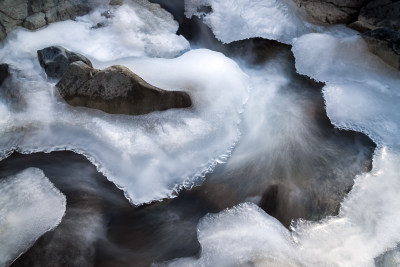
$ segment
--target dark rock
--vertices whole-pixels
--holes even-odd
[[[166,110],[172,108],[183,108],[190,107],[192,103],[190,97],[187,93],[180,91],[168,91],[152,86],[124,66],[112,66],[103,70],[97,70],[92,68],[81,62],[74,62],[68,68],[56,86],[57,86],[62,97],[72,106],[81,106],[98,109],[108,113],[136,115],[149,113],[158,110]]]
[[[356,20],[358,13],[362,6],[369,2],[366,0],[307,0],[294,0],[298,7],[302,10],[312,19],[316,22],[322,23],[335,24],[343,23],[346,24]]]
[[[399,70],[400,70],[400,33],[396,31],[386,28],[380,28],[365,33],[361,35],[366,42],[370,51],[380,57],[384,61],[388,64]]]
[[[384,0],[374,0],[376,1],[371,1],[365,6],[361,10],[358,19],[358,21],[371,25],[374,27],[384,27],[392,29],[398,31],[400,30],[400,1]]]
[[[6,78],[10,75],[9,71],[9,67],[8,64],[0,64],[0,85],[2,85],[2,84]]]
[[[88,66],[92,67],[90,60],[78,53],[72,52],[60,46],[51,46],[37,51],[39,62],[44,69],[46,73],[49,77],[56,78],[61,78],[63,74],[69,65],[73,62],[80,61],[84,62]]]
[[[34,30],[42,27],[46,25],[47,23],[45,14],[41,12],[38,12],[26,18],[22,25],[26,28],[30,30]]]

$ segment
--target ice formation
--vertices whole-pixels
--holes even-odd
[[[354,34],[353,31],[341,25],[323,26],[314,24],[307,21],[307,17],[300,12],[291,0],[235,0],[231,1],[219,0],[185,0],[185,15],[189,18],[193,16],[199,16],[212,30],[217,39],[224,43],[230,43],[234,41],[257,37],[278,41],[283,43],[290,44],[297,38],[307,33],[316,32],[329,32],[333,35],[346,36]],[[203,7],[211,7],[211,12],[205,12]]]
[[[244,1],[240,0],[228,1],[221,0],[211,1],[207,1],[185,0],[186,17],[190,17],[194,15],[202,16],[205,23],[210,26],[217,38],[225,43],[255,37],[262,37],[268,39],[278,40],[285,43],[289,43],[295,37],[305,33],[307,29],[296,9],[293,8],[288,1],[270,0],[262,0]],[[212,12],[208,14],[197,11],[202,6],[212,6]]]
[[[24,97],[11,96],[0,99],[0,159],[6,158],[14,149],[27,154],[37,151],[73,150],[86,156],[109,179],[122,188],[132,203],[139,204],[172,196],[183,185],[189,187],[227,157],[239,137],[238,122],[251,85],[249,78],[236,63],[221,54],[207,50],[193,50],[181,55],[190,46],[184,38],[176,35],[177,25],[167,13],[136,2],[114,9],[112,18],[106,18],[98,11],[73,21],[56,23],[34,33],[21,29],[9,36],[0,52],[0,60],[20,69],[2,87],[11,86]],[[305,22],[288,1],[238,1],[193,1],[186,1],[187,15],[200,15],[222,42],[229,42],[254,37],[260,37],[292,44],[298,72],[327,83],[323,90],[328,114],[335,126],[364,132],[378,144],[372,172],[358,177],[352,190],[343,202],[339,215],[317,222],[297,221],[290,232],[276,220],[252,204],[243,204],[215,215],[208,215],[200,222],[198,235],[202,248],[201,257],[180,259],[168,264],[184,266],[196,265],[221,266],[263,264],[298,266],[373,266],[375,259],[391,249],[395,249],[400,239],[400,204],[398,175],[400,163],[398,134],[400,119],[398,107],[400,78],[398,74],[368,52],[362,40],[343,28],[318,28]],[[124,64],[152,84],[170,90],[186,90],[191,96],[194,104],[191,109],[156,112],[141,116],[109,115],[99,111],[70,107],[61,99],[53,85],[47,80],[36,59],[36,50],[51,45],[60,45],[89,57],[98,69],[114,64]],[[37,196],[39,201],[47,201],[52,192],[52,203],[39,204],[44,215],[28,223],[40,223],[40,232],[35,224],[23,239],[3,239],[21,243],[0,248],[2,262],[8,262],[28,247],[37,237],[57,224],[65,210],[65,199],[53,188],[38,170],[29,170],[5,180],[0,189],[7,210],[0,215],[8,214],[9,194],[33,194],[28,203],[9,208],[15,210],[22,208],[25,216]],[[202,5],[212,5],[212,13],[199,13],[198,8]],[[271,84],[284,84],[287,80],[274,80],[271,74]],[[5,228],[7,217],[0,221],[0,230]],[[47,208],[42,205],[58,205],[57,209]],[[308,33],[317,29],[324,34]],[[274,92],[274,85],[265,97]],[[33,218],[41,213],[32,211]],[[16,221],[12,227],[21,227]]]
[[[215,215],[208,215],[199,223],[198,238],[203,248],[200,258],[186,258],[167,263],[172,266],[231,266],[237,264],[262,266],[266,264],[273,266],[374,266],[377,259],[389,266],[396,265],[398,252],[400,216],[400,198],[398,193],[400,186],[398,177],[400,162],[400,156],[398,136],[400,120],[398,107],[400,76],[398,72],[386,65],[377,57],[368,52],[365,44],[359,36],[349,36],[350,32],[339,33],[332,32],[307,34],[293,40],[293,52],[296,59],[296,68],[299,73],[307,75],[326,84],[323,90],[328,115],[336,127],[364,132],[379,145],[374,157],[372,172],[356,177],[355,184],[343,202],[338,216],[326,218],[318,222],[298,221],[293,224],[290,232],[253,204],[243,204]],[[225,11],[231,16],[241,14],[233,11],[226,6]],[[212,27],[211,18],[204,17]],[[229,41],[244,38],[239,35]],[[214,33],[219,34],[214,27]]]
[[[239,137],[238,125],[243,105],[247,98],[249,89],[246,76],[235,62],[219,53],[201,49],[190,51],[174,59],[150,58],[145,56],[149,49],[139,45],[140,54],[135,58],[135,42],[127,43],[125,39],[152,41],[151,37],[144,37],[150,29],[139,29],[137,34],[132,35],[130,28],[121,27],[121,31],[113,29],[116,20],[122,20],[134,29],[139,26],[123,17],[130,13],[134,19],[136,13],[143,11],[139,17],[147,13],[136,6],[134,10],[123,6],[115,12],[111,25],[92,30],[89,22],[97,13],[86,16],[74,21],[56,23],[36,32],[20,30],[7,40],[0,53],[1,61],[12,65],[20,69],[8,83],[24,97],[7,96],[13,100],[3,99],[1,136],[0,141],[2,159],[14,150],[26,153],[41,151],[70,150],[83,154],[110,180],[123,189],[132,203],[139,204],[173,196],[182,185],[189,187],[208,172],[212,170],[217,163],[225,160]],[[185,110],[171,110],[140,116],[112,115],[90,109],[69,107],[60,97],[56,88],[47,80],[36,58],[36,50],[54,44],[60,45],[88,56],[94,62],[94,67],[101,68],[115,64],[124,64],[153,85],[169,90],[183,90],[189,93],[194,106]],[[163,41],[159,44],[172,51],[182,51],[182,44],[176,41],[176,34],[171,38],[167,35],[168,42]],[[159,27],[154,30],[155,34],[162,29],[169,28],[158,21],[151,25],[151,16],[143,27]],[[16,109],[11,108],[11,101],[20,101],[25,103]],[[73,32],[66,37],[64,33],[68,27]],[[127,47],[114,45],[123,42]],[[111,58],[120,60],[109,62]],[[90,44],[95,44],[95,50]]]
[[[153,4],[139,4],[131,1],[120,7],[108,10],[104,9],[96,9],[92,13],[78,18],[74,21],[71,20],[53,24],[34,32],[25,29],[21,29],[12,33],[13,37],[9,38],[5,41],[6,45],[3,49],[7,49],[7,45],[19,47],[19,49],[8,51],[8,53],[13,53],[15,59],[20,58],[21,48],[24,52],[35,54],[37,49],[41,49],[49,45],[59,45],[68,47],[70,50],[81,53],[93,60],[106,61],[113,60],[124,57],[147,57],[145,56],[171,58],[181,54],[190,48],[189,42],[182,36],[175,35],[178,28],[178,24],[168,12]]]
[[[326,83],[323,93],[326,103],[328,115],[335,125],[342,128],[349,128],[366,133],[379,144],[398,147],[400,145],[397,135],[400,128],[400,113],[398,109],[398,102],[400,98],[400,76],[399,72],[389,67],[376,56],[370,53],[361,37],[357,36],[345,38],[338,38],[325,34],[309,34],[301,37],[294,43],[293,50],[296,60],[296,69],[301,73]]]
[[[9,264],[28,249],[38,238],[46,232],[56,227],[61,221],[66,209],[66,199],[64,195],[48,180],[40,169],[33,168],[29,168],[13,176],[7,177],[0,179],[0,265],[4,266]]]

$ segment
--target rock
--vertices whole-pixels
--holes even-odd
[[[348,27],[349,27],[359,32],[363,33],[371,30],[375,30],[377,27],[368,23],[361,21],[356,21],[349,24],[348,23]]]
[[[380,57],[384,61],[388,64],[397,69],[400,70],[400,33],[391,29],[385,28],[380,28],[365,33],[361,35],[366,42],[370,51]]]
[[[23,27],[28,28],[26,29],[34,30],[42,27],[46,25],[47,23],[45,14],[41,12],[39,12],[27,17],[23,23]]]
[[[15,20],[23,20],[27,17],[29,16],[28,9],[28,3],[31,1],[23,0],[4,0],[0,1],[0,11],[5,15]]]
[[[98,109],[108,113],[117,114],[124,114],[135,115],[144,114],[159,110],[166,110],[172,108],[183,108],[190,107],[192,103],[190,97],[187,93],[180,91],[168,91],[152,86],[124,66],[112,66],[103,70],[97,70],[90,67],[81,62],[73,62],[68,68],[56,86],[57,86],[62,97],[72,106],[81,106]]]
[[[346,24],[351,22],[355,20],[361,7],[369,1],[367,0],[309,0],[294,0],[298,7],[302,10],[313,20],[318,23],[322,23],[335,24],[342,23]]]
[[[88,65],[88,66],[92,67],[90,60],[78,53],[72,52],[60,46],[51,46],[37,51],[39,62],[44,69],[46,73],[49,77],[56,78],[61,78],[63,74],[67,68],[72,62],[81,61]]]
[[[2,85],[2,84],[6,78],[10,75],[9,68],[8,64],[0,64],[0,85]]]
[[[362,8],[358,17],[358,21],[371,25],[375,27],[383,27],[392,29],[398,31],[400,30],[400,1],[382,0],[376,0],[372,1]]]

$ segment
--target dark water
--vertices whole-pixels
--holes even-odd
[[[123,193],[96,171],[95,167],[82,156],[71,152],[53,152],[48,154],[40,153],[28,155],[14,154],[0,163],[0,177],[8,176],[29,167],[36,167],[42,169],[46,175],[67,198],[67,207],[66,214],[61,223],[55,230],[47,233],[40,238],[31,249],[17,260],[12,266],[148,266],[154,261],[163,261],[171,258],[195,255],[200,250],[196,235],[196,226],[199,219],[208,212],[217,212],[218,210],[195,192],[182,192],[178,198],[139,207],[131,206],[124,197]]]

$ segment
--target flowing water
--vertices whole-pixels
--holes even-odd
[[[1,199],[2,203],[15,203],[0,216],[0,235],[8,250],[0,249],[0,264],[7,265],[27,249],[11,266],[147,266],[151,265],[206,266],[371,266],[388,266],[398,263],[399,220],[398,171],[399,161],[397,136],[400,118],[397,106],[400,75],[371,54],[356,33],[344,27],[323,27],[311,24],[287,1],[187,1],[161,3],[166,10],[143,1],[127,1],[122,7],[109,9],[110,17],[102,16],[106,6],[76,20],[56,23],[35,32],[18,29],[5,40],[0,51],[1,61],[12,65],[12,76],[1,85],[0,104],[0,175],[3,188],[14,187]],[[56,81],[47,79],[36,58],[36,50],[51,45],[60,45],[87,56],[97,69],[116,64],[125,65],[151,83],[167,90],[186,90],[192,98],[193,107],[159,112],[138,116],[114,115],[84,108],[70,107],[62,99],[54,86]],[[47,195],[33,200],[31,207],[17,197],[19,188],[27,185],[15,182],[26,176]],[[3,233],[15,214],[28,224],[15,224],[13,231],[20,232],[25,241],[14,245]],[[43,206],[44,228],[38,229],[32,211]],[[53,206],[43,203],[54,197]]]

